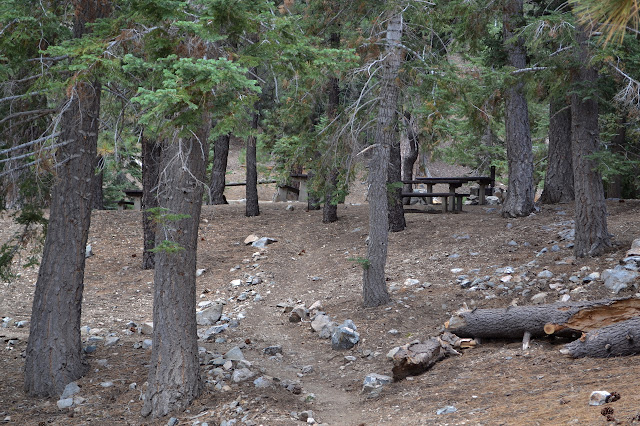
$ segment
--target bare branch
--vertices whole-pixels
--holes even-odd
[[[16,151],[20,149],[29,147],[34,145],[45,141],[56,137],[62,134],[60,133],[62,132],[58,132],[53,134],[45,136],[23,144],[7,149],[0,151],[0,155],[4,155],[14,151]]]
[[[7,121],[21,116],[39,114],[47,113],[51,113],[57,111],[54,109],[41,109],[39,110],[23,111],[14,113],[9,115],[6,117],[0,120],[0,124],[1,124]]]
[[[37,91],[23,94],[19,95],[9,96],[4,98],[0,98],[0,103],[3,102],[9,101],[26,97],[31,96],[35,96],[47,92],[43,90],[41,91]]]
[[[58,148],[67,145],[73,141],[66,141],[60,143],[40,148],[40,150],[31,152],[17,156],[4,159],[0,159],[0,164],[28,157],[35,154],[36,152],[50,150]]]
[[[549,67],[531,67],[527,68],[524,68],[515,70],[510,73],[511,75],[515,75],[527,72],[532,72],[545,70]]]

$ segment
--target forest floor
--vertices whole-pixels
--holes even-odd
[[[287,203],[262,203],[260,217],[246,218],[243,203],[203,207],[197,265],[207,271],[197,278],[198,302],[225,299],[224,315],[239,320],[239,326],[222,332],[225,343],[200,342],[208,351],[222,354],[238,345],[257,376],[239,384],[228,380],[221,391],[210,385],[188,411],[175,415],[181,424],[234,424],[291,425],[304,424],[291,413],[312,410],[315,421],[331,425],[452,425],[456,424],[513,425],[607,424],[600,408],[587,405],[592,390],[617,391],[622,398],[611,404],[616,420],[629,425],[640,412],[640,364],[637,357],[598,359],[569,359],[558,352],[566,341],[553,338],[534,339],[527,351],[517,341],[487,341],[459,356],[447,358],[422,375],[387,385],[377,397],[362,392],[363,378],[370,373],[391,375],[392,364],[385,356],[393,347],[439,334],[445,321],[464,304],[478,308],[529,304],[533,295],[546,291],[548,303],[560,300],[561,295],[535,276],[546,267],[574,300],[592,300],[614,297],[600,281],[572,284],[568,278],[614,267],[623,258],[633,239],[640,237],[640,200],[608,201],[609,231],[615,235],[616,246],[600,258],[575,259],[558,233],[571,227],[572,205],[542,206],[540,211],[525,218],[505,219],[491,206],[466,206],[461,214],[406,213],[407,230],[390,235],[387,275],[393,301],[389,305],[366,309],[361,306],[362,268],[351,259],[365,255],[368,206],[359,202],[339,206],[339,222],[323,225],[321,211],[306,211],[303,203],[293,203],[295,210],[285,210]],[[73,408],[57,409],[56,400],[32,398],[22,392],[24,358],[29,328],[15,328],[14,321],[29,320],[37,268],[23,269],[13,282],[0,284],[0,316],[13,318],[8,327],[0,329],[0,422],[19,425],[166,425],[169,419],[150,420],[139,416],[151,349],[133,348],[150,336],[126,333],[130,320],[138,324],[152,321],[153,272],[141,269],[142,245],[141,212],[130,211],[97,211],[93,215],[89,241],[95,255],[87,259],[82,322],[102,338],[112,333],[121,339],[115,346],[98,345],[98,350],[86,356],[91,368],[88,374],[77,381],[83,401]],[[279,304],[288,300],[322,304],[322,309],[338,323],[351,318],[362,340],[351,350],[337,351],[310,329],[310,322],[291,323]],[[523,279],[517,288],[469,291],[460,287],[458,275],[488,276],[499,284],[505,266],[512,266]],[[252,381],[260,376],[300,382],[301,393],[295,394],[280,386],[257,388]],[[277,239],[263,251],[242,242],[251,234]],[[263,282],[250,287],[233,287],[230,282],[262,271]],[[15,229],[7,215],[0,217],[0,238],[3,242]],[[282,345],[282,357],[265,356],[264,347]],[[632,296],[639,290],[630,287],[617,296]],[[437,410],[454,405],[454,413],[437,414]],[[560,251],[536,254],[558,243]],[[405,284],[407,278],[419,279],[420,285]],[[250,292],[246,300],[237,300],[242,292]],[[202,370],[207,379],[209,366]],[[257,292],[263,300],[254,301]]]

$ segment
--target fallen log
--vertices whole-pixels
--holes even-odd
[[[561,352],[574,358],[587,357],[603,358],[617,356],[625,356],[634,355],[640,353],[640,317],[636,317],[626,321],[615,323],[583,334],[581,338],[565,345]]]
[[[415,376],[423,373],[429,369],[439,361],[450,355],[460,355],[460,353],[453,348],[456,347],[471,347],[476,344],[469,339],[462,339],[450,333],[445,333],[439,337],[432,337],[423,342],[415,341],[394,349],[391,357],[394,365],[392,369],[394,381],[398,381],[410,376]]]
[[[462,337],[489,338],[521,339],[528,331],[533,338],[549,334],[569,335],[578,332],[587,332],[640,316],[640,299],[634,298],[608,299],[594,301],[557,303],[553,304],[525,306],[511,306],[506,308],[488,309],[460,310],[445,323],[445,329],[450,332]]]

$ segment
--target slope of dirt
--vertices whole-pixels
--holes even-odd
[[[361,393],[362,382],[367,373],[391,374],[391,365],[384,355],[395,346],[437,334],[451,314],[465,303],[471,307],[496,307],[530,303],[531,296],[545,290],[548,302],[558,301],[560,294],[535,277],[545,267],[570,289],[569,277],[616,266],[634,238],[640,237],[640,201],[609,202],[609,231],[615,235],[617,246],[602,258],[575,260],[558,236],[572,216],[571,206],[544,206],[540,212],[522,219],[505,219],[486,206],[466,206],[463,214],[407,213],[408,229],[390,236],[387,273],[393,299],[390,305],[365,310],[361,305],[361,267],[351,259],[364,255],[368,212],[366,204],[340,206],[338,223],[321,224],[322,211],[306,211],[302,203],[293,203],[295,210],[286,212],[284,203],[262,203],[260,217],[244,218],[244,204],[203,207],[197,265],[207,271],[197,279],[199,301],[225,299],[225,315],[239,320],[239,326],[222,332],[225,342],[200,344],[211,352],[222,353],[239,344],[256,377],[239,385],[227,380],[221,390],[210,382],[201,398],[186,412],[176,416],[182,424],[217,424],[236,418],[238,424],[303,424],[290,413],[311,410],[316,421],[332,425],[509,424],[606,424],[600,408],[586,405],[593,390],[617,391],[622,399],[612,404],[616,419],[628,422],[640,412],[640,366],[636,357],[570,360],[559,353],[561,340],[536,339],[525,353],[518,342],[486,342],[458,357],[445,359],[425,374],[386,386],[377,398]],[[95,211],[89,240],[95,254],[87,262],[82,322],[103,338],[113,332],[121,340],[114,346],[99,344],[97,351],[87,356],[92,370],[78,382],[84,401],[74,408],[58,410],[55,400],[29,398],[22,391],[22,371],[28,328],[15,328],[15,321],[28,320],[37,269],[21,270],[18,279],[0,286],[0,317],[12,317],[9,327],[0,329],[3,345],[0,354],[0,418],[17,425],[116,425],[167,424],[168,419],[152,420],[139,417],[150,350],[133,347],[149,336],[125,333],[129,320],[139,324],[152,320],[152,271],[141,270],[142,244],[141,213],[133,211]],[[337,352],[310,330],[308,322],[293,324],[277,305],[289,299],[308,305],[321,300],[324,311],[339,323],[349,318],[357,325],[362,341],[352,350]],[[511,266],[530,277],[516,290],[466,290],[455,280],[458,275],[501,277],[496,268]],[[279,386],[257,389],[251,381],[261,375],[300,382],[303,391],[296,395]],[[570,293],[572,300],[612,297],[599,280]],[[278,240],[261,251],[242,242],[250,233]],[[231,287],[230,281],[259,274],[264,282],[253,286]],[[5,239],[13,229],[7,216],[0,219],[0,237]],[[267,357],[262,350],[271,345],[282,345],[282,357]],[[562,249],[536,257],[542,248],[557,243]],[[457,412],[439,415],[435,411],[451,404]],[[406,278],[417,278],[423,285],[405,286]],[[620,296],[633,295],[637,289],[622,290]],[[209,366],[203,368],[203,376],[210,379]],[[247,300],[237,300],[246,291]],[[254,301],[257,292],[264,300]]]

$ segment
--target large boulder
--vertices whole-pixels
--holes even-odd
[[[343,322],[342,324],[335,328],[333,332],[331,337],[332,343],[332,348],[335,350],[346,350],[352,348],[359,342],[360,338],[355,325],[352,321],[348,319]]]
[[[214,304],[201,311],[196,313],[196,320],[198,325],[207,326],[214,325],[221,318],[223,310],[223,304],[219,303],[214,303]]]

